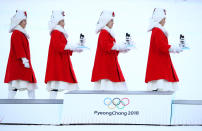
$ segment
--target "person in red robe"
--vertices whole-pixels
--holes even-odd
[[[126,87],[125,79],[121,70],[118,60],[118,56],[120,52],[128,52],[129,50],[126,45],[127,44],[120,44],[116,43],[115,37],[112,29],[114,22],[114,17],[115,15],[113,11],[102,11],[96,28],[96,33],[99,33],[99,35],[96,53],[92,75],[91,81],[94,82],[94,88],[97,90],[127,90],[127,85]]]
[[[148,83],[148,90],[153,91],[174,91],[177,89],[179,80],[171,60],[170,53],[179,53],[183,51],[179,46],[175,46],[171,45],[168,44],[168,34],[165,28],[164,27],[166,16],[166,10],[164,9],[159,8],[155,8],[153,12],[153,13],[150,25],[148,31],[152,31],[151,37],[150,44],[148,59],[146,73],[145,82]]]
[[[74,52],[81,52],[82,50],[83,49],[79,48],[80,43],[76,44],[71,43],[67,40],[68,36],[67,32],[64,28],[65,25],[64,20],[64,15],[65,17],[64,11],[53,11],[52,14],[51,19],[49,23],[50,32],[51,38],[49,48],[47,64],[45,79],[45,83],[47,84],[47,88],[50,93],[50,99],[56,99],[57,95],[57,93],[66,90],[75,90],[79,89],[78,84],[78,82],[75,75],[70,56],[72,56],[73,51]]]
[[[29,44],[29,36],[25,29],[26,26],[27,14],[25,11],[17,10],[15,15],[11,18],[11,24],[9,32],[12,33],[11,37],[10,52],[8,60],[4,83],[8,83],[8,87],[9,91],[8,96],[9,99],[14,99],[17,91],[27,90],[28,92],[28,96],[31,100],[35,98],[35,90],[37,87],[35,75],[32,67],[31,60]]]

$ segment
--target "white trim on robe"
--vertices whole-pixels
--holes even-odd
[[[17,30],[23,33],[26,37],[28,39],[31,37],[29,35],[26,31],[26,30],[19,25],[18,25],[13,29],[16,30]]]
[[[50,91],[54,89],[57,89],[59,91],[70,90],[68,91],[74,90],[78,90],[79,88],[77,83],[70,83],[62,81],[50,81],[48,82],[47,83],[47,90]]]
[[[21,91],[26,90],[30,90],[30,91],[38,88],[36,83],[30,83],[29,81],[21,80],[14,80],[10,82],[9,81],[8,86],[9,90],[17,89]]]
[[[101,80],[100,80],[96,82],[94,82],[94,89],[97,90],[104,90],[119,91],[127,91],[128,90],[125,82],[113,82],[107,79],[103,79]]]
[[[179,82],[167,82],[169,81],[162,79],[158,79],[160,80],[155,80],[148,82],[147,86],[147,90],[150,91],[154,90],[163,91],[176,91],[177,90],[179,86]]]

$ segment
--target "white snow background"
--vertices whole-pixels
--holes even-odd
[[[202,88],[201,84],[202,76],[202,42],[202,0],[155,0],[99,0],[101,1],[93,0],[1,0],[0,3],[0,98],[7,98],[7,84],[3,84],[10,47],[10,38],[11,34],[8,31],[11,17],[15,14],[16,9],[26,10],[28,15],[27,27],[26,29],[30,36],[30,41],[31,59],[38,83],[39,88],[36,92],[36,98],[45,99],[49,97],[49,93],[46,90],[46,86],[44,83],[45,74],[50,37],[48,27],[48,22],[50,18],[52,10],[64,10],[66,15],[65,18],[66,25],[65,27],[69,35],[69,42],[79,42],[79,34],[82,33],[86,35],[86,45],[92,49],[79,54],[74,52],[71,58],[76,76],[81,90],[93,90],[93,83],[90,82],[97,44],[98,35],[95,32],[95,27],[101,12],[103,9],[112,10],[115,12],[114,30],[116,35],[116,40],[120,42],[125,40],[125,33],[129,32],[136,43],[137,49],[133,50],[126,54],[119,54],[119,62],[128,86],[128,90],[135,90],[139,91],[146,90],[146,84],[144,83],[146,68],[151,33],[147,32],[148,23],[154,8],[157,7],[165,8],[167,11],[167,17],[165,26],[169,33],[169,44],[179,44],[179,36],[181,33],[185,35],[186,42],[190,45],[191,49],[179,54],[172,54],[172,60],[180,81],[181,88],[176,92],[175,99],[202,99]],[[21,92],[17,94],[17,98],[27,98],[27,92]],[[63,94],[61,92],[58,98],[63,98]]]

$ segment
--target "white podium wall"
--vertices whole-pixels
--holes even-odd
[[[7,123],[26,124],[60,124],[60,118],[62,110],[63,104],[63,100],[58,100],[40,99],[36,100],[28,99],[1,99],[0,102],[0,123]]]
[[[172,117],[171,124],[172,125],[202,125],[202,100],[174,100],[172,106],[172,114],[171,119]]]
[[[74,91],[64,95],[65,99],[58,99],[54,100],[48,99],[34,99],[36,100],[28,99],[0,99],[0,124],[63,124],[143,124],[166,125],[202,125],[202,100],[172,100],[172,92],[130,92],[132,91],[124,92],[120,92],[80,91]],[[128,105],[126,99],[123,100],[126,106],[122,109],[109,109],[104,103],[105,98],[111,98],[112,101],[115,98],[121,98],[119,99],[128,98],[130,102]],[[118,112],[119,115],[113,115],[109,116],[110,112]],[[125,112],[130,112],[130,115],[124,115]],[[103,115],[104,113],[109,111],[108,115]],[[96,115],[101,111],[102,115]],[[109,103],[108,99],[107,99],[106,103]],[[121,111],[122,113],[120,116]]]
[[[125,91],[127,92],[101,91],[73,91],[64,95],[64,100],[62,120],[62,124],[150,124],[169,125],[170,123],[172,95],[172,92],[149,92],[143,91],[135,92],[131,91],[131,92]]]

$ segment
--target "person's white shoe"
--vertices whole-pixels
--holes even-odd
[[[35,99],[35,90],[28,90],[28,98],[31,99]]]
[[[12,90],[9,90],[8,93],[8,99],[15,99],[15,96],[17,92],[17,89],[16,91]]]
[[[50,95],[49,99],[56,99],[58,91],[50,91]]]

